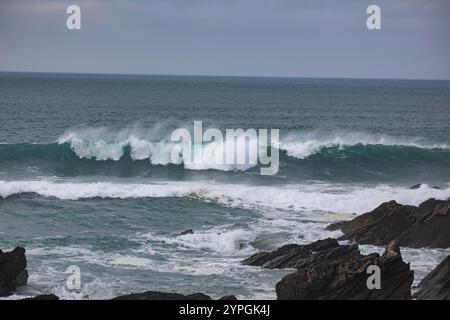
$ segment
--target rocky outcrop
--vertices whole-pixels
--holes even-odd
[[[209,296],[202,293],[196,293],[188,295],[184,295],[176,293],[169,293],[153,291],[147,291],[140,293],[133,293],[126,295],[124,295],[113,298],[113,300],[213,300]]]
[[[10,252],[4,252],[0,250],[0,296],[5,296],[11,294],[17,287],[27,284],[28,274],[26,269],[27,263],[25,255],[25,249],[21,247],[17,247]]]
[[[415,248],[425,247],[442,248],[450,248],[450,201],[446,201],[431,199],[426,201],[419,206],[419,210],[425,214],[411,227],[406,230],[398,239],[400,245]]]
[[[339,240],[350,240],[355,241],[361,244],[384,245],[397,238],[410,227],[417,222],[422,214],[418,211],[417,207],[401,205],[394,201],[390,201],[382,204],[370,212],[361,215],[350,221],[338,222],[327,227],[328,230],[334,230],[341,229],[344,234]]]
[[[392,242],[387,246],[383,255],[375,254],[361,255],[356,245],[341,246],[319,253],[314,253],[302,263],[297,271],[284,277],[276,286],[277,298],[281,300],[336,300],[359,299],[365,300],[374,299],[411,299],[411,286],[413,279],[413,273],[407,263],[403,262],[397,242]],[[381,280],[381,289],[369,289],[367,283],[369,276],[367,270],[370,265],[375,265],[380,268]]]
[[[113,300],[212,300],[211,296],[201,293],[195,293],[187,295],[180,294],[176,293],[169,293],[153,291],[147,291],[140,293],[133,293],[126,295],[119,296],[112,299]],[[225,295],[217,300],[237,300],[237,298],[233,295]]]
[[[258,253],[243,261],[244,264],[272,268],[294,268],[298,271],[284,277],[276,286],[276,290],[278,299],[304,299],[308,300],[321,299],[411,299],[411,293],[410,289],[413,279],[413,273],[407,263],[403,262],[398,244],[394,241],[387,246],[383,255],[376,254],[362,255],[357,245],[341,245],[334,239],[326,239],[317,241],[308,245],[286,245],[274,251]],[[381,289],[370,290],[367,285],[367,280],[371,274],[367,274],[367,268],[372,265],[379,266],[381,275]]]
[[[298,268],[303,264],[305,259],[309,258],[314,252],[316,255],[320,252],[330,252],[332,249],[340,247],[338,241],[334,239],[323,239],[307,245],[303,245],[291,244],[283,246],[276,250],[271,252],[263,252],[257,253],[241,262],[246,265],[259,266],[270,269],[281,268]]]
[[[232,295],[228,295],[224,296],[218,299],[219,300],[235,301],[238,300],[236,296]]]
[[[40,295],[33,297],[29,298],[25,298],[21,300],[60,300],[59,297],[53,294],[42,294],[44,295]]]
[[[424,184],[418,183],[420,184],[416,184],[410,187],[411,188],[408,188],[412,190],[421,188]],[[437,186],[433,186],[430,188],[441,190],[441,188]]]
[[[415,298],[423,300],[450,300],[450,256],[449,256],[441,262],[437,267],[420,282],[415,295]]]
[[[192,229],[188,229],[178,234],[178,236],[189,235],[187,234],[192,234],[194,233]]]
[[[440,200],[430,199],[417,206],[419,207],[398,204],[394,201],[384,203],[372,211],[361,215],[350,221],[338,222],[327,227],[328,230],[336,230],[340,229],[345,234],[338,240],[350,240],[362,244],[381,245],[385,245],[393,240],[397,240],[400,245],[414,248],[425,247],[447,248],[450,247],[450,200]]]

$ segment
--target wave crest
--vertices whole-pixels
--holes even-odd
[[[426,142],[423,138],[402,138],[381,134],[370,134],[362,132],[354,132],[336,131],[338,132],[326,133],[314,132],[290,134],[280,142],[280,149],[286,151],[287,155],[299,159],[304,159],[321,151],[327,148],[338,148],[343,150],[349,147],[360,145],[368,146],[373,145],[390,146],[413,147],[423,149],[450,149],[447,144],[431,143]]]
[[[140,183],[96,182],[57,182],[44,180],[36,181],[0,181],[0,197],[5,198],[15,195],[27,193],[33,193],[47,197],[53,197],[65,200],[75,200],[91,198],[117,198],[121,199],[138,198],[183,197],[206,202],[212,202],[226,206],[263,210],[280,210],[304,212],[313,214],[318,211],[333,213],[363,213],[371,210],[383,202],[393,200],[405,204],[417,205],[430,198],[445,199],[450,198],[450,187],[443,189],[436,189],[424,184],[418,189],[381,185],[371,187],[356,185],[314,184],[297,184],[278,186],[261,186],[211,183],[206,181],[178,182],[163,182],[150,184]]]

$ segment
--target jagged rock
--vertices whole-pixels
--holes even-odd
[[[426,213],[433,211],[438,211],[447,206],[450,204],[450,200],[437,200],[433,198],[431,198],[419,204],[418,208],[421,212]]]
[[[21,300],[59,300],[59,297],[53,294],[42,294],[44,295],[40,295],[33,297],[29,298],[25,298]]]
[[[17,287],[27,284],[28,274],[26,269],[27,263],[25,255],[25,249],[21,247],[17,247],[10,252],[4,252],[0,249],[0,296],[5,296],[11,294]]]
[[[328,230],[336,230],[341,229],[344,234],[339,240],[348,240],[355,241],[361,244],[381,245],[385,245],[393,240],[398,240],[399,245],[417,248],[420,247],[434,247],[445,248],[450,247],[450,201],[446,200],[440,200],[430,199],[420,204],[419,207],[398,204],[394,201],[384,203],[372,211],[361,215],[350,221],[338,222],[327,227]]]
[[[361,215],[350,221],[338,222],[327,227],[328,230],[334,230],[341,229],[344,234],[339,240],[351,240],[363,244],[384,245],[400,236],[406,229],[414,224],[420,218],[421,214],[416,207],[401,205],[394,201],[390,201],[382,204],[372,211]]]
[[[188,229],[178,234],[178,236],[186,235],[188,234],[192,234],[194,233],[192,229]]]
[[[425,213],[414,225],[406,230],[398,239],[400,245],[416,248],[425,247],[442,248],[446,248],[450,247],[450,201],[446,201],[430,199],[420,205],[419,209]]]
[[[342,246],[330,249],[328,254],[313,254],[307,259],[303,263],[297,271],[284,277],[276,286],[277,298],[281,300],[309,300],[360,299],[364,300],[373,299],[411,299],[411,292],[410,288],[413,280],[413,273],[407,263],[403,262],[397,242],[390,242],[381,257],[378,253],[362,256],[356,246]],[[370,275],[366,273],[369,265],[376,265],[380,267],[381,273],[381,289],[368,289],[367,280]]]
[[[232,295],[228,295],[224,296],[218,299],[219,300],[230,300],[228,301],[234,300],[238,300],[236,296]]]
[[[298,268],[303,262],[307,258],[314,252],[326,251],[330,249],[340,247],[337,239],[330,239],[320,240],[307,245],[290,244],[283,246],[276,250],[271,252],[263,252],[257,253],[246,259],[242,263],[246,265],[259,266],[270,269],[281,268]]]
[[[450,256],[445,259],[430,273],[420,282],[415,295],[415,298],[423,300],[450,300]]]
[[[419,183],[421,184],[416,184],[410,187],[409,189],[414,190],[414,189],[418,189],[424,184]],[[437,186],[433,186],[430,188],[441,190],[441,188]]]
[[[170,293],[151,291],[148,291],[140,293],[135,293],[119,296],[112,299],[115,300],[212,300],[210,297],[202,293],[196,293],[188,295],[184,295],[176,293]]]

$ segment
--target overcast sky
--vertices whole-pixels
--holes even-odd
[[[317,77],[410,78],[450,79],[450,0],[204,0],[85,0],[77,1],[55,0],[0,0],[0,70],[21,71],[112,73],[270,76]],[[82,29],[74,31],[66,29],[66,6],[77,3],[82,9]],[[369,31],[366,27],[366,9],[369,4],[378,4],[382,11],[382,30]]]

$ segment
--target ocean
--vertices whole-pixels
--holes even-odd
[[[0,249],[7,250],[19,245],[27,249],[29,280],[11,299],[51,292],[65,299],[107,299],[122,294],[150,290],[185,293],[203,292],[215,298],[228,294],[247,299],[274,299],[274,286],[289,270],[272,270],[240,265],[241,260],[260,250],[271,250],[288,243],[306,244],[319,239],[339,236],[339,232],[326,231],[324,227],[333,222],[351,219],[389,200],[416,205],[429,198],[450,198],[450,81],[266,78],[234,77],[0,73]],[[259,165],[242,168],[230,166],[190,166],[170,160],[170,133],[177,128],[191,129],[194,121],[203,121],[204,128],[280,129],[280,166],[277,175],[260,176]],[[402,249],[403,257],[415,271],[415,285],[449,253],[449,249]],[[81,272],[81,290],[69,290],[66,286],[68,266],[78,266]],[[363,252],[383,252],[383,247],[361,246]],[[186,229],[193,229],[193,234],[178,235]]]

